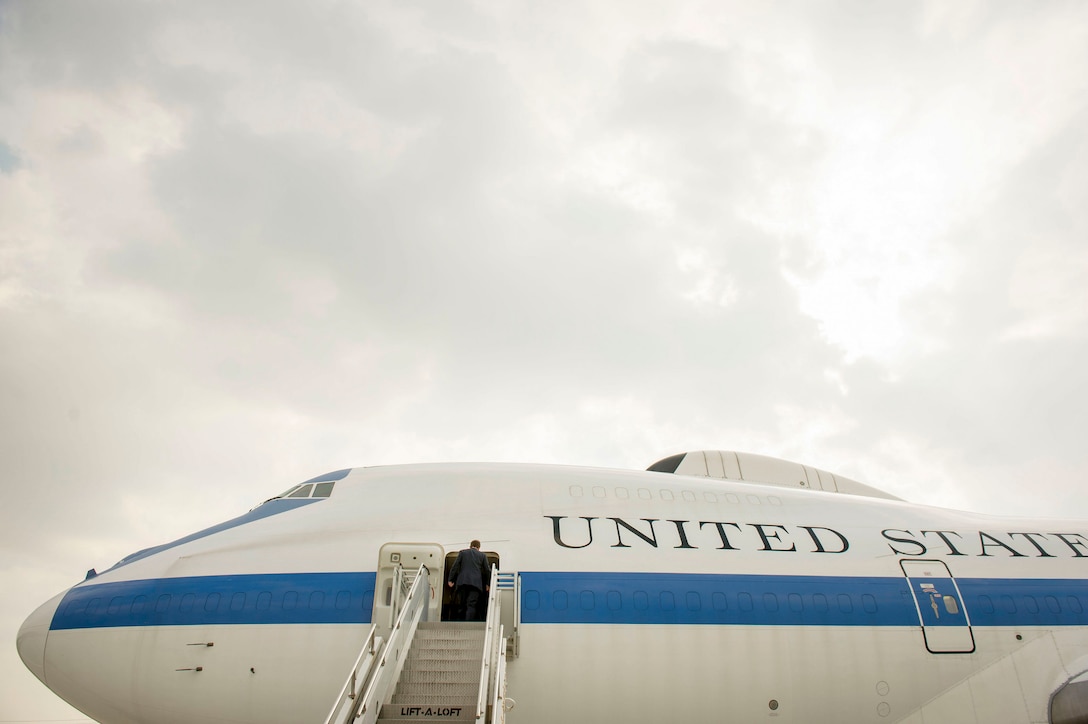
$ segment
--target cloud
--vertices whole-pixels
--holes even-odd
[[[31,570],[64,572],[33,578],[41,601],[90,567],[232,516],[298,480],[348,465],[464,459],[516,460],[641,467],[681,449],[724,448],[778,455],[832,470],[914,500],[1005,513],[1063,513],[1084,507],[1084,291],[1088,151],[1084,140],[1085,12],[1080,6],[920,5],[598,5],[548,8],[472,3],[77,5],[10,2],[0,10],[0,470],[9,495],[0,535],[14,577]]]

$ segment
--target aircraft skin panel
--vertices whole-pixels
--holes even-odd
[[[796,638],[783,629],[756,627],[714,629],[643,627],[631,632],[603,627],[527,626],[521,645],[542,651],[540,657],[522,658],[509,672],[509,690],[520,692],[510,721],[532,723],[551,721],[704,721],[751,722],[773,715],[777,721],[802,722],[900,721],[924,709],[925,721],[958,722],[971,720],[974,698],[961,710],[962,700],[944,698],[952,687],[967,685],[975,674],[998,664],[1007,654],[1007,647],[987,647],[987,653],[960,657],[915,656],[919,641],[917,630],[811,629]],[[986,692],[985,710],[999,713],[985,722],[1024,722],[1025,703],[1015,676],[992,688],[995,677],[980,677],[978,689]],[[687,656],[662,657],[650,655],[665,648],[689,652]],[[1054,675],[1060,671],[1051,661],[1039,666],[1040,675]],[[769,709],[772,699],[779,704],[776,710]],[[1045,695],[1035,702],[1045,707]]]
[[[880,701],[888,704],[891,713],[906,715],[913,703],[935,701],[944,696],[949,681],[962,682],[1000,662],[1014,636],[1007,630],[988,632],[979,645],[989,653],[962,657],[920,657],[917,630],[810,627],[799,637],[792,628],[760,627],[526,625],[521,644],[530,650],[509,669],[509,687],[518,703],[511,722],[582,721],[702,720],[710,712],[729,712],[724,721],[746,722],[768,715],[772,698],[780,703],[775,715],[783,721],[869,721]],[[49,668],[50,684],[63,688],[74,706],[103,713],[103,701],[131,701],[140,704],[132,713],[114,709],[104,721],[193,722],[193,696],[227,720],[266,722],[317,721],[341,682],[328,686],[349,666],[362,642],[362,630],[344,626],[161,627],[154,631],[95,629],[51,633],[50,658],[66,661],[64,669]],[[1003,715],[985,721],[1025,721],[1005,714],[1024,708],[1019,686],[988,688],[993,676],[979,678],[975,685]],[[1059,677],[1063,669],[1052,641],[1045,641],[1044,656],[1021,657],[1031,672],[1026,681]],[[322,657],[305,657],[305,676],[298,660],[284,661],[277,649],[322,651]],[[962,721],[956,718],[932,719],[950,705],[947,700],[928,711],[926,720]],[[653,655],[668,650],[688,652],[685,656]],[[283,702],[282,691],[292,691],[291,702]],[[88,648],[98,652],[93,658],[80,654]],[[880,682],[887,683],[887,694],[879,696]],[[209,640],[215,647],[188,646]]]
[[[298,722],[319,721],[336,695],[363,642],[368,627],[353,625],[293,625],[246,626],[142,627],[53,631],[50,635],[46,675],[51,688],[64,691],[67,702],[108,724],[155,722],[162,724],[189,724],[200,721]],[[312,651],[312,655],[284,656],[284,652]]]
[[[338,476],[329,498],[187,539],[81,582],[30,618],[19,636],[19,654],[50,688],[94,719],[118,724],[318,721],[325,715],[361,645],[371,618],[379,548],[390,541],[436,541],[448,554],[475,538],[500,555],[502,570],[521,572],[521,655],[508,664],[511,724],[560,721],[751,721],[768,716],[784,722],[970,721],[976,708],[991,722],[1044,721],[1052,692],[1082,671],[1088,648],[1088,522],[995,518],[861,496],[660,473],[546,466],[466,464],[355,469]]]

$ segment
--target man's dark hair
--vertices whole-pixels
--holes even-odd
[[[480,549],[482,543],[478,540],[472,540],[470,544],[470,547],[476,549]]]

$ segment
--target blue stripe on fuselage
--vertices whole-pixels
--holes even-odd
[[[243,624],[290,624],[369,623],[372,611],[375,574],[371,573],[310,573],[209,576],[138,580],[78,586],[69,591],[59,605],[51,625],[51,630],[114,627]]]
[[[918,614],[907,580],[902,577],[864,577],[585,572],[522,572],[522,622],[529,624],[649,624],[799,626],[918,626]],[[242,624],[369,623],[371,618],[375,579],[373,572],[207,576],[83,584],[68,591],[52,621],[52,630],[111,627]],[[1088,626],[1088,579],[956,579],[972,626]]]

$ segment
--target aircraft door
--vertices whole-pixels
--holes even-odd
[[[372,622],[378,625],[379,629],[391,627],[395,613],[394,608],[397,598],[393,591],[397,578],[397,569],[400,568],[405,574],[414,575],[421,565],[427,565],[430,589],[428,607],[424,620],[438,621],[441,610],[441,604],[444,548],[438,543],[406,542],[391,542],[383,545],[380,550],[376,576]]]
[[[963,597],[951,573],[944,562],[933,560],[901,560],[900,565],[908,581],[918,613],[927,650],[933,653],[971,653],[976,649],[968,613],[965,606]]]

